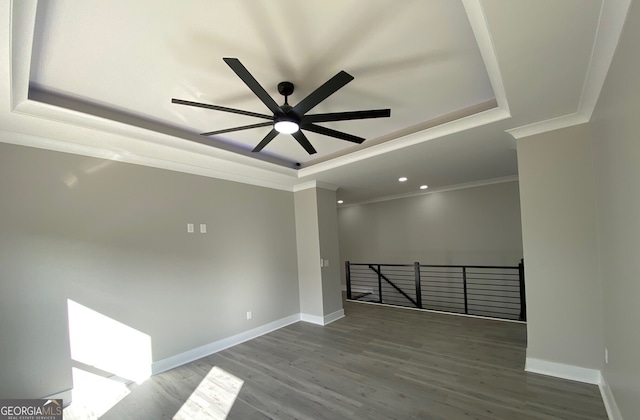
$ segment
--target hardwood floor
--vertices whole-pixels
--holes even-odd
[[[607,419],[598,387],[524,372],[526,325],[346,302],[345,307],[346,317],[324,327],[300,322],[221,352],[150,378],[144,384],[129,386],[131,393],[100,418],[109,419],[217,418],[244,419],[412,419]],[[64,413],[72,414],[73,404]]]

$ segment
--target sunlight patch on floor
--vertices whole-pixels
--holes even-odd
[[[74,419],[95,420],[99,418],[120,401],[127,396],[130,392],[124,382],[104,377],[76,368],[72,368],[72,374],[74,387],[72,393],[72,401],[71,405],[64,409],[64,420],[70,420]]]
[[[190,396],[173,418],[174,420],[225,419],[230,411],[240,390],[243,385],[244,381],[215,366],[214,366]]]

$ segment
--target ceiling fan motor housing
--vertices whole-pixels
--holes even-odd
[[[291,95],[294,91],[294,87],[293,83],[286,81],[285,81],[278,84],[278,92],[282,95],[286,97]]]

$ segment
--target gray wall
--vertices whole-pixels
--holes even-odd
[[[623,419],[637,418],[640,411],[640,330],[637,325],[640,318],[640,269],[637,262],[640,251],[640,143],[639,139],[640,127],[640,56],[637,52],[637,41],[640,37],[640,8],[637,3],[632,3],[627,21],[593,116],[588,124],[544,134],[517,141],[522,200],[523,234],[529,304],[529,356],[580,366],[601,369]],[[604,362],[604,348],[608,349],[609,363]]]
[[[640,330],[638,323],[640,316],[640,203],[640,55],[637,51],[640,38],[640,4],[632,2],[627,22],[593,117],[592,123],[595,157],[595,189],[598,200],[598,223],[601,285],[603,293],[604,325],[604,345],[609,351],[609,363],[604,366],[604,376],[611,387],[620,411],[625,419],[639,418],[640,411]]]
[[[293,193],[138,166],[0,143],[0,367],[0,397],[43,397],[71,388],[71,370],[67,326],[67,298],[151,336],[153,362],[300,312],[297,270]],[[187,222],[207,224],[208,234],[186,233]],[[253,311],[253,320],[246,320],[246,311]]]
[[[336,192],[332,190],[317,188],[318,221],[321,258],[328,262],[328,266],[324,266],[321,270],[322,278],[323,311],[325,316],[343,309],[340,281],[340,267],[339,238],[337,216]]]
[[[318,224],[318,213],[316,189],[310,188],[294,193],[295,209],[295,218],[297,246],[300,309],[302,313],[315,316],[323,316],[322,289],[322,277],[320,263],[320,242]]]
[[[300,307],[302,314],[318,317],[324,317],[342,309],[342,300],[340,284],[340,278],[336,200],[335,191],[322,188],[313,187],[296,192],[294,197],[296,217],[296,228],[298,259],[298,270],[300,290]],[[321,259],[329,262],[328,266],[321,267]]]
[[[368,204],[341,207],[338,212],[341,263],[347,260],[352,262],[407,263],[419,262],[423,264],[450,264],[517,265],[522,256],[522,245],[518,181],[434,193]]]
[[[588,134],[587,124],[517,140],[522,212],[522,228],[524,247],[528,326],[528,346],[527,357],[595,369],[601,368],[602,352],[602,315],[599,289],[596,218],[593,160]]]

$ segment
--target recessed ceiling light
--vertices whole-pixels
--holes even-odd
[[[422,190],[424,190],[428,188],[428,186],[426,185],[421,185],[420,188]]]
[[[338,204],[342,204],[345,202],[342,200],[338,200],[337,202]]]
[[[400,182],[404,182],[408,180],[408,178],[406,177],[401,177],[397,180]]]

